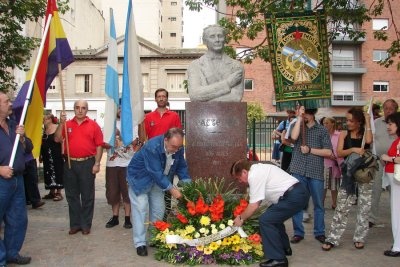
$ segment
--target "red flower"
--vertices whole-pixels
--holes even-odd
[[[247,207],[248,206],[248,202],[246,200],[242,199],[241,198],[239,205],[235,207],[233,213],[235,217],[239,216]]]
[[[255,234],[249,236],[248,239],[249,240],[255,244],[260,244],[261,242],[261,236],[259,234],[255,233]]]
[[[196,207],[194,202],[190,201],[188,201],[187,205],[187,209],[190,215],[194,216],[196,213]]]
[[[217,195],[213,200],[213,201],[209,208],[211,215],[211,220],[214,222],[221,221],[219,220],[223,219],[224,205],[224,200],[223,200],[221,195]]]
[[[172,225],[168,223],[163,221],[157,221],[153,223],[154,227],[160,231],[163,231],[171,226]]]
[[[195,209],[197,214],[203,215],[204,214],[208,211],[209,207],[208,206],[204,201],[204,200],[202,196],[200,196],[197,201],[196,204]]]
[[[188,219],[182,214],[181,213],[177,213],[176,218],[177,216],[177,218],[181,223],[186,224],[188,223]]]

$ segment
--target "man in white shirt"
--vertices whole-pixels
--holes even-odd
[[[254,164],[246,160],[239,160],[231,167],[231,174],[240,182],[249,185],[249,205],[243,213],[235,218],[234,223],[235,226],[242,226],[245,220],[251,217],[258,208],[263,200],[272,203],[259,218],[260,232],[262,239],[263,249],[265,257],[270,260],[260,263],[260,267],[284,267],[288,266],[288,261],[286,257],[292,255],[288,236],[285,229],[284,222],[303,209],[309,198],[308,190],[295,178],[273,164],[261,164],[263,163]]]

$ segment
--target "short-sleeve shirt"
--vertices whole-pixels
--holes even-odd
[[[258,163],[252,165],[249,171],[248,179],[250,192],[249,196],[250,198],[249,203],[255,203],[262,200],[275,204],[278,202],[280,197],[292,186],[298,182],[298,180],[281,169],[275,165]]]
[[[75,118],[67,121],[66,124],[68,136],[69,148],[69,153],[70,157],[77,158],[81,158],[86,157],[95,156],[97,152],[97,147],[103,145],[103,135],[101,129],[98,124],[94,121],[87,117],[84,120],[80,125]],[[63,128],[62,133],[65,138],[65,132]],[[66,144],[64,140],[64,148],[66,149]],[[65,150],[63,154],[67,154]]]
[[[146,114],[144,121],[147,138],[150,139],[156,136],[164,134],[171,128],[175,127],[179,128],[183,128],[182,127],[179,115],[176,112],[168,110],[161,115],[157,110],[153,110],[155,111]]]
[[[295,174],[301,175],[307,177],[316,179],[323,180],[324,166],[324,157],[311,154],[303,154],[300,147],[303,142],[303,138],[301,133],[299,137],[294,144],[294,148],[292,154],[292,159],[289,168],[289,172]],[[332,150],[332,146],[329,133],[325,127],[317,123],[315,123],[312,127],[308,128],[307,125],[305,131],[305,136],[306,140],[305,144],[311,148],[320,149],[327,149]],[[300,128],[300,133],[304,130],[302,125]]]
[[[400,140],[400,138],[397,138],[397,139],[393,141],[390,147],[387,152],[387,155],[391,157],[393,157],[397,156],[397,145],[399,144]],[[394,163],[390,161],[391,162],[387,162],[385,166],[385,172],[388,173],[394,173]]]

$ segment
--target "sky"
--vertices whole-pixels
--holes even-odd
[[[216,14],[214,10],[208,8],[204,8],[201,12],[194,11],[190,11],[187,6],[184,5],[183,18],[184,21],[183,30],[184,39],[183,48],[195,48],[199,46],[202,42],[201,38],[203,29],[207,26],[212,24],[216,24]]]

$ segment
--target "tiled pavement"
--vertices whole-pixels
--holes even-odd
[[[47,200],[45,206],[33,211],[29,206],[29,224],[26,239],[21,254],[33,256],[30,266],[34,267],[51,266],[99,266],[173,266],[162,262],[156,261],[153,257],[153,249],[149,247],[149,256],[145,257],[137,256],[132,244],[132,237],[131,230],[122,228],[123,212],[121,208],[120,219],[120,225],[110,229],[105,228],[105,224],[111,216],[111,208],[106,204],[104,182],[104,163],[101,172],[96,179],[96,198],[94,219],[91,235],[84,236],[80,233],[72,236],[68,235],[68,207],[65,199],[59,202]],[[369,234],[368,240],[363,250],[358,250],[353,247],[352,234],[354,230],[354,207],[352,211],[347,229],[342,239],[341,245],[328,252],[321,251],[321,244],[312,237],[312,222],[305,224],[306,230],[306,237],[301,243],[292,245],[293,256],[289,257],[290,266],[300,267],[313,266],[340,266],[344,267],[351,266],[369,267],[384,266],[400,266],[400,258],[392,258],[383,256],[383,251],[390,248],[392,240],[390,224],[389,201],[389,195],[386,191],[382,196],[381,205],[381,220],[385,227],[372,228]],[[326,227],[329,228],[333,212],[330,208],[330,201],[326,201]],[[286,223],[289,237],[292,233],[291,220]],[[44,195],[43,184],[39,184],[42,195]]]

